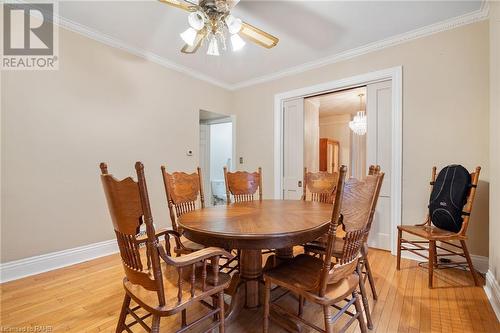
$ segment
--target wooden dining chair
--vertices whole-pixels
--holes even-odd
[[[260,166],[257,172],[252,172],[252,173],[244,171],[229,172],[225,166],[224,168],[224,175],[226,187],[226,192],[227,204],[231,204],[231,195],[233,196],[234,202],[242,202],[253,201],[258,189],[258,199],[262,201],[262,170]]]
[[[131,328],[138,323],[147,332],[160,333],[160,318],[181,313],[181,328],[175,332],[184,332],[201,323],[211,319],[209,330],[219,327],[219,332],[224,332],[225,317],[224,290],[230,283],[230,276],[219,272],[218,263],[220,257],[231,255],[225,251],[217,248],[207,248],[179,258],[171,257],[170,246],[170,238],[179,238],[178,232],[171,230],[165,230],[157,233],[154,227],[144,172],[143,163],[137,162],[135,166],[138,182],[129,177],[119,181],[110,174],[105,163],[100,163],[101,179],[116,237],[125,274],[123,281],[125,295],[115,332],[132,332]],[[197,302],[207,307],[208,313],[187,323],[187,309]],[[140,227],[144,224],[146,228],[146,237],[139,236]],[[206,298],[215,300],[213,304],[206,303]],[[151,327],[145,320],[152,316]],[[160,238],[165,238],[165,248],[160,242]],[[132,299],[137,305],[131,306]],[[128,316],[133,320],[127,323]]]
[[[333,203],[334,194],[336,187],[338,179],[338,172],[331,173],[324,171],[314,172],[308,172],[307,168],[304,168],[303,193],[302,200],[306,200],[325,203]]]
[[[372,207],[372,211],[370,216],[370,220],[367,225],[367,231],[365,237],[365,241],[361,250],[362,257],[360,260],[361,264],[362,272],[364,276],[364,280],[366,283],[366,278],[368,278],[370,287],[374,301],[378,299],[378,295],[376,290],[375,283],[368,258],[368,254],[369,248],[368,243],[368,239],[371,228],[375,214],[375,211],[383,181],[384,173],[376,191],[376,196],[377,198]],[[378,175],[381,173],[381,169],[380,165],[370,165],[368,175]]]
[[[259,200],[262,200],[262,170],[260,166],[257,172],[252,172],[252,173],[244,171],[229,172],[227,167],[223,167],[226,190],[226,201],[228,205],[231,203],[231,195],[233,196],[234,202],[245,202],[254,201],[258,189],[258,196]],[[240,270],[239,263],[241,255],[241,250],[236,250],[234,259],[225,263],[223,268],[227,268],[226,272],[230,274],[233,270]],[[273,251],[267,250],[263,253],[269,253]]]
[[[183,236],[183,230],[178,225],[177,221],[180,216],[196,209],[205,207],[204,195],[203,191],[201,170],[198,166],[197,172],[189,174],[182,172],[178,172],[168,173],[165,166],[161,166],[162,173],[169,212],[173,230],[177,232],[181,235],[180,242],[175,246],[174,251],[178,255],[190,253],[202,249],[203,245],[198,244],[189,240]]]
[[[363,243],[360,251],[361,255],[357,271],[360,277],[359,282],[359,287],[367,321],[368,328],[373,328],[373,324],[365,286],[365,279],[368,278],[372,291],[373,298],[377,300],[377,294],[375,289],[375,285],[368,258],[368,249],[367,242],[377,203],[384,176],[380,171],[379,174],[369,175],[363,180],[352,178],[345,183],[342,208],[342,218],[340,222],[343,230],[347,235],[349,232],[363,228],[364,232]],[[305,244],[304,249],[306,253],[314,253],[322,256],[325,255],[328,243],[326,235],[321,238],[309,243]],[[346,238],[337,236],[332,256],[338,259],[342,258],[342,251]]]
[[[472,276],[475,286],[479,286],[480,282],[472,262],[468,249],[466,245],[467,235],[466,235],[470,220],[470,216],[475,198],[481,167],[477,166],[474,172],[470,173],[471,179],[471,187],[467,196],[467,200],[462,213],[463,222],[461,228],[458,232],[454,232],[441,229],[432,225],[431,217],[427,215],[424,223],[415,225],[398,225],[398,234],[397,269],[400,270],[401,251],[408,251],[426,259],[428,263],[428,284],[429,288],[433,288],[433,277],[434,269],[456,267],[468,267]],[[448,263],[439,261],[437,257],[460,256],[466,260],[462,262],[454,262]],[[431,193],[436,179],[436,167],[432,167],[430,187]],[[424,240],[414,240],[403,238],[403,232],[410,234]],[[421,251],[428,252],[428,256],[421,253]],[[437,253],[437,249],[441,249],[441,253]],[[443,247],[442,243],[451,248]],[[442,245],[436,245],[438,241]],[[410,246],[405,245],[410,243]],[[457,244],[452,242],[459,242]]]
[[[319,332],[332,333],[335,322],[345,313],[353,317],[337,332],[345,332],[350,325],[357,319],[362,333],[367,332],[366,326],[362,313],[362,309],[356,288],[359,284],[359,277],[356,271],[361,248],[364,238],[364,226],[347,232],[342,248],[342,256],[332,266],[333,253],[338,239],[336,235],[341,209],[346,167],[342,166],[340,170],[330,224],[328,232],[327,243],[323,259],[306,254],[301,254],[264,273],[265,289],[263,333],[267,333],[269,329],[269,318],[281,324],[280,318],[282,315],[291,317],[300,322]],[[299,295],[298,308],[297,314],[290,312],[276,302],[270,300],[271,285],[275,285],[289,292]],[[324,321],[324,329],[311,322],[306,321],[303,317],[303,299],[320,305],[323,309]],[[344,301],[348,301],[343,307],[336,304]],[[355,312],[348,311],[353,304],[355,308]],[[336,313],[332,316],[332,308],[338,309]]]

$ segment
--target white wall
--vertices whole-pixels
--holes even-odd
[[[232,122],[216,124],[210,125],[210,181],[219,180],[224,180],[223,166],[227,166],[231,170],[231,166],[227,164],[228,159],[232,159]]]
[[[490,130],[490,148],[489,152],[490,162],[490,229],[489,239],[490,249],[490,255],[489,262],[490,270],[498,284],[500,280],[500,244],[498,238],[500,234],[500,134],[499,130],[500,122],[500,2],[494,2],[490,1],[490,103],[490,116],[489,120]]]
[[[198,163],[199,137],[199,109],[228,114],[231,95],[225,90],[60,28],[60,69],[56,71],[34,71],[2,72],[1,84],[2,105],[1,136],[2,162],[2,232],[1,262],[28,257],[111,239],[115,237],[100,182],[98,164],[102,161],[109,162],[109,171],[121,179],[135,174],[134,164],[138,159],[144,162],[155,222],[158,227],[170,226],[160,168],[160,164],[166,164],[168,170],[194,171]],[[186,156],[188,148],[194,151],[193,156]]]
[[[395,66],[403,65],[403,224],[419,223],[425,214],[430,166],[461,162],[470,170],[478,164],[483,167],[477,198],[469,232],[471,253],[488,256],[488,187],[491,175],[492,185],[491,266],[497,272],[500,257],[494,237],[499,234],[498,191],[498,131],[489,131],[489,119],[494,129],[499,122],[498,101],[498,3],[491,2],[492,24],[483,21],[433,35],[302,73],[230,92],[184,75],[62,29],[60,33],[60,70],[52,72],[1,72],[1,91],[2,209],[1,262],[9,261],[114,238],[99,180],[98,162],[109,161],[111,171],[119,177],[134,175],[133,162],[141,159],[145,165],[156,225],[168,227],[169,223],[159,166],[164,163],[169,170],[193,171],[197,165],[199,139],[198,110],[203,109],[228,114],[233,111],[238,115],[237,155],[244,158],[245,163],[236,165],[241,169],[254,170],[259,166],[263,166],[264,196],[271,197],[273,193],[273,98],[277,93]],[[496,168],[494,177],[489,167],[490,158]],[[186,156],[186,149],[194,150],[194,157]],[[491,78],[491,116],[489,76]],[[440,150],[434,145],[439,140]]]
[[[263,188],[265,197],[272,197],[274,188],[274,153],[272,144],[274,136],[274,95],[291,90],[401,65],[403,69],[403,146],[402,213],[403,223],[410,224],[420,223],[425,216],[429,196],[428,185],[430,170],[433,165],[440,167],[453,163],[462,163],[471,170],[478,165],[483,167],[477,198],[468,233],[471,252],[478,255],[488,256],[488,187],[490,178],[489,159],[489,27],[487,20],[438,33],[337,63],[238,90],[234,94],[233,106],[238,118],[238,135],[237,146],[238,156],[244,156],[246,163],[241,167],[252,170],[261,164],[265,173]],[[439,150],[435,145],[439,141]]]

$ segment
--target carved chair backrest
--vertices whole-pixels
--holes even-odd
[[[178,172],[168,173],[165,166],[161,166],[162,173],[172,226],[175,231],[182,233],[177,224],[177,219],[184,214],[197,209],[198,201],[201,208],[205,207],[201,170],[198,166],[196,173],[188,174],[184,172]]]
[[[245,171],[229,172],[225,166],[224,169],[224,173],[226,188],[227,205],[231,203],[231,194],[233,197],[235,202],[245,202],[255,200],[254,196],[258,189],[258,196],[259,200],[262,200],[262,170],[260,166],[257,172],[250,173]]]
[[[343,197],[345,177],[347,172],[347,166],[342,165],[339,170],[339,175],[337,183],[331,219],[327,235],[327,244],[323,258],[323,266],[320,272],[318,291],[320,297],[324,297],[330,278],[330,272],[332,269],[332,256],[334,248],[337,228],[341,217],[342,197]]]
[[[157,248],[157,240],[155,234],[144,173],[143,163],[137,162],[135,166],[138,182],[129,177],[122,180],[118,180],[108,173],[108,169],[105,163],[100,164],[102,183],[117,240],[126,277],[131,283],[139,285],[148,290],[157,292],[159,305],[165,305],[165,300],[159,254]],[[143,222],[146,226],[147,240],[139,241],[138,236],[140,227]],[[146,260],[141,256],[140,245],[146,243]]]
[[[331,173],[324,171],[314,172],[308,172],[306,167],[304,169],[304,176],[303,193],[302,200],[308,200],[317,202],[328,203],[333,203],[333,200],[338,179],[338,172]]]
[[[381,169],[380,165],[370,165],[369,170],[368,176],[369,175],[375,175],[379,173]]]
[[[336,193],[334,204],[334,211],[337,207],[341,213],[342,223],[345,229],[346,234],[343,240],[343,247],[341,256],[336,255],[336,262],[332,268],[331,266],[334,244],[338,239],[336,236],[337,223],[334,223],[328,234],[327,243],[325,254],[322,284],[319,291],[324,293],[327,284],[335,283],[353,273],[356,268],[359,252],[367,237],[370,221],[372,219],[381,185],[384,174],[379,172],[377,175],[369,175],[364,180],[350,179],[343,184],[342,190],[342,194]],[[341,183],[341,178],[346,176],[340,173],[337,191],[339,191]],[[336,200],[341,200],[341,203],[337,203]]]
[[[471,214],[479,180],[480,170],[481,172],[481,166],[476,166],[475,171],[470,173],[471,179],[471,187],[469,191],[467,196],[467,200],[463,210],[463,221],[461,229],[456,235],[465,236],[467,231],[470,220],[470,216]],[[432,192],[434,184],[436,180],[437,174],[437,169],[435,165],[432,169],[431,175],[430,188],[430,192]],[[430,225],[431,223],[430,217],[428,213],[426,219],[426,224]]]

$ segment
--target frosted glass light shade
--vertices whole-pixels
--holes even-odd
[[[233,34],[230,38],[231,40],[232,50],[234,51],[238,51],[242,49],[245,45],[246,44],[244,40],[237,34]]]
[[[229,16],[226,16],[225,21],[226,24],[230,33],[232,34],[236,34],[237,33],[241,30],[242,24],[242,20],[231,15],[227,15]]]
[[[188,22],[190,26],[194,29],[198,31],[202,29],[204,27],[205,23],[204,17],[201,12],[197,11],[190,14],[189,14],[188,18]]]
[[[210,55],[215,56],[219,56],[219,49],[217,40],[215,36],[213,36],[210,41],[209,45],[208,46],[207,54]]]
[[[189,28],[182,33],[180,35],[184,42],[190,46],[193,46],[196,38],[197,32],[196,30],[192,28]]]

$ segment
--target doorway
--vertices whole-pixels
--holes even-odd
[[[202,170],[203,182],[203,187],[206,206],[222,205],[226,203],[226,195],[223,168],[226,167],[230,170],[233,170],[234,162],[234,132],[235,128],[234,123],[234,117],[203,110],[200,110],[200,158],[199,165]]]
[[[358,89],[364,89],[365,95],[361,108],[365,108],[366,114],[367,130],[363,138],[347,132],[345,126],[332,134],[326,134],[326,125],[323,131],[324,136],[333,135],[338,137],[324,138],[331,140],[330,170],[334,169],[335,165],[346,164],[350,170],[348,175],[360,178],[365,175],[370,164],[379,164],[386,175],[380,197],[369,242],[369,246],[390,250],[395,255],[396,225],[401,224],[401,197],[402,119],[401,115],[402,87],[402,67],[388,69],[279,94],[275,96],[275,174],[279,176],[275,183],[275,198],[299,199],[302,193],[303,166],[319,168],[319,152],[316,148],[320,143],[315,141],[320,136],[319,109],[316,117],[314,112],[305,112],[315,108],[318,103],[318,96]],[[353,119],[352,113],[342,112],[330,119],[329,127],[339,127],[339,123],[347,123]],[[339,144],[337,160],[335,163],[335,143]],[[306,123],[311,124],[314,129],[306,128]],[[358,99],[356,109],[360,108]],[[308,145],[312,145],[312,149],[307,149]],[[343,140],[340,132],[344,133]]]

